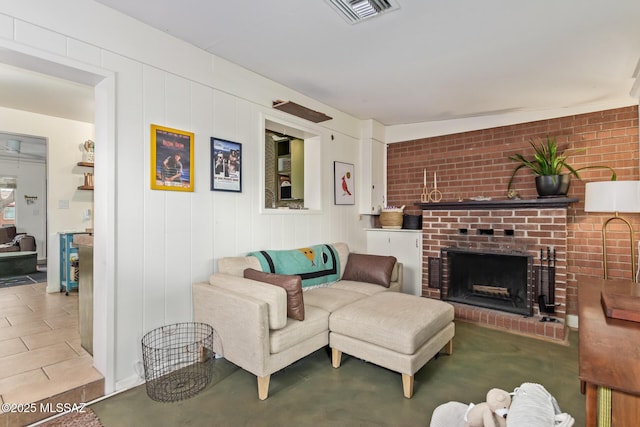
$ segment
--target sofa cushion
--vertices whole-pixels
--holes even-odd
[[[304,292],[305,296],[305,304],[321,308],[331,313],[340,308],[351,303],[366,297],[365,294],[337,288],[334,286],[329,287],[311,289]]]
[[[14,245],[10,243],[6,244],[0,244],[0,252],[17,252],[21,249],[19,247]]]
[[[376,294],[380,292],[386,292],[390,289],[376,284],[363,282],[359,282],[350,280],[340,280],[331,286],[331,288],[348,290],[348,291],[361,293],[367,295],[372,295]]]
[[[350,253],[348,259],[342,279],[377,284],[385,287],[389,287],[391,278],[391,274],[397,261],[395,257],[391,256],[386,256],[362,254]]]
[[[35,238],[36,237],[28,235],[23,234],[16,236],[17,242],[18,247],[19,245],[20,251],[36,251],[37,247],[36,246]]]
[[[268,320],[270,329],[279,329],[287,325],[287,297],[286,292],[283,288],[233,275],[220,273],[217,273],[211,276],[209,280],[210,284],[227,290],[233,292],[265,302],[268,306]]]
[[[218,272],[233,275],[239,277],[243,277],[245,269],[250,268],[260,271],[262,271],[260,264],[256,257],[250,256],[240,257],[226,257],[218,259]]]
[[[301,322],[289,319],[286,326],[278,330],[270,330],[270,351],[272,354],[279,353],[295,346],[322,333],[328,334],[328,321],[329,313],[317,307],[308,306],[305,315],[305,321]]]
[[[343,276],[347,262],[349,254],[349,248],[347,244],[342,242],[333,243],[333,248],[335,248],[338,255],[340,267],[340,279]]]
[[[305,319],[305,309],[303,299],[302,284],[300,276],[296,275],[282,275],[264,272],[249,268],[244,270],[244,277],[249,279],[267,283],[284,288],[287,293],[287,316],[292,319],[302,321]]]
[[[0,227],[0,244],[10,244],[16,234],[15,231],[15,227],[11,226],[2,226],[4,227]]]

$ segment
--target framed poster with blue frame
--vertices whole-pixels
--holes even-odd
[[[210,138],[211,148],[211,191],[219,191],[242,192],[242,146],[240,143],[212,137]]]

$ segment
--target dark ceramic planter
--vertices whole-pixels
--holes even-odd
[[[568,192],[570,184],[571,175],[567,174],[562,175],[546,176],[536,176],[535,180],[537,192],[540,197],[559,197],[566,196]]]

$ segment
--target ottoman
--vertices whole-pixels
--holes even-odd
[[[394,292],[382,292],[344,306],[331,314],[329,320],[329,344],[332,349],[332,364],[335,369],[340,366],[342,352],[402,374],[403,391],[405,398],[411,398],[413,393],[414,374],[431,359],[442,350],[446,354],[452,354],[452,342],[455,332],[453,306],[442,301]]]

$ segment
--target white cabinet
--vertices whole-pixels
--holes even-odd
[[[403,292],[409,294],[420,296],[422,295],[422,230],[410,230],[400,229],[396,230],[388,229],[367,229],[367,253],[377,255],[390,255],[395,256],[397,260],[403,264]]]
[[[361,159],[362,169],[362,188],[360,202],[360,213],[365,214],[379,214],[380,210],[385,204],[384,200],[385,194],[386,148],[386,144],[372,138],[367,138],[362,141]]]

